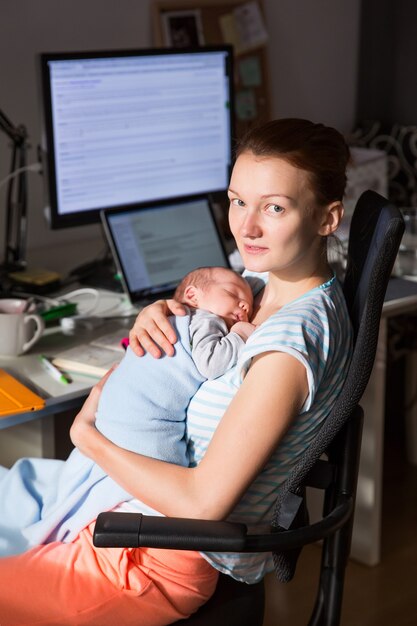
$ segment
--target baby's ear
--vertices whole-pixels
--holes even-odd
[[[189,285],[185,288],[184,293],[184,303],[196,307],[198,306],[198,293],[196,287],[192,285]]]

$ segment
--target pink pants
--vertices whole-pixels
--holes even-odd
[[[65,544],[57,542],[37,547],[21,555],[0,559],[0,626],[118,626],[160,626],[169,624],[189,615],[208,600],[214,591],[219,574],[197,552],[162,550],[143,548],[95,548],[92,543],[93,524],[83,530],[74,542]]]

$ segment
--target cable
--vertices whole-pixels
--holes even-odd
[[[39,294],[35,294],[31,292],[27,292],[23,291],[15,292],[12,291],[8,296],[15,298],[28,298],[26,299],[32,298],[40,303],[44,303],[52,306],[56,306],[60,304],[63,298],[59,297],[55,297],[55,298]]]
[[[87,295],[92,295],[94,298],[94,302],[90,308],[83,312],[84,317],[93,313],[99,308],[100,312],[99,316],[104,318],[106,314],[116,310],[121,305],[127,303],[127,299],[124,293],[117,293],[107,292],[103,295],[98,289],[86,287],[87,288],[80,288],[66,293],[59,297],[59,299],[66,301],[78,296]],[[98,306],[103,299],[108,299],[111,298],[117,301],[104,308]]]
[[[100,294],[97,289],[91,288],[85,287],[87,288],[80,288],[67,293],[57,298],[58,300],[63,301],[61,300],[67,301],[77,296],[87,295],[91,295],[94,297],[94,301],[90,309],[86,309],[88,310],[83,313],[83,316],[86,316],[92,313],[97,309],[100,298]]]
[[[137,315],[137,310],[131,307],[127,310],[118,312],[117,309],[128,302],[124,294],[107,293],[103,294],[95,288],[82,288],[66,293],[60,297],[60,300],[68,302],[79,296],[90,295],[94,296],[94,301],[92,305],[80,314],[61,318],[60,323],[62,329],[66,331],[71,331],[81,327],[93,329],[106,321],[120,319],[127,319]],[[102,301],[109,298],[117,300],[106,307],[103,306]],[[98,308],[100,313],[93,314]]]
[[[40,163],[37,162],[32,164],[19,168],[15,170],[3,179],[0,182],[0,188],[4,186],[8,181],[14,178],[23,172],[28,171],[40,173],[42,172],[42,167]]]
[[[35,301],[50,306],[58,306],[64,303],[69,303],[71,299],[80,296],[93,296],[94,300],[91,306],[87,310],[75,317],[81,318],[86,318],[99,308],[100,299],[113,299],[116,301],[105,308],[101,308],[100,314],[96,316],[106,320],[128,318],[137,314],[137,310],[133,308],[127,310],[118,315],[116,310],[120,305],[127,304],[127,300],[125,294],[108,292],[101,294],[99,290],[92,288],[86,287],[77,289],[55,297],[49,297],[44,295],[36,294],[29,292],[19,292],[15,294],[10,294],[14,297],[23,298],[34,298]],[[117,314],[110,316],[107,314],[114,312]]]

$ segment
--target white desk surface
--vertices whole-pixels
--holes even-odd
[[[417,301],[417,276],[408,276],[403,278],[393,278],[389,283],[383,307],[382,314],[385,317],[401,314],[403,314],[416,309]]]
[[[58,325],[46,329],[42,337],[26,355],[15,357],[0,356],[0,366],[47,400],[44,409],[32,412],[16,414],[0,418],[0,430],[49,415],[79,407],[97,378],[81,375],[71,375],[72,382],[66,385],[54,380],[45,370],[38,357],[41,353],[51,358],[59,352],[76,345],[87,343],[100,336],[120,329],[120,339],[127,335],[137,310],[133,309],[124,295],[105,291],[99,290],[100,300],[98,309],[91,314],[96,316],[113,317],[120,316],[120,319],[103,320],[102,324],[92,329],[77,328],[76,333],[64,333]],[[79,315],[89,308],[90,302],[83,295],[70,300],[77,300]]]

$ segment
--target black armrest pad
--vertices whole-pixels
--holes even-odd
[[[247,531],[246,525],[231,522],[147,516],[137,513],[126,513],[106,512],[98,515],[94,532],[94,545],[98,547],[133,547],[144,546],[158,548],[210,551],[243,551],[245,547]]]
[[[246,524],[216,521],[148,516],[137,513],[127,513],[105,512],[98,515],[94,532],[94,545],[98,547],[147,547],[205,551],[234,552],[277,552],[293,549],[323,539],[345,524],[352,514],[355,499],[350,496],[340,496],[337,504],[332,511],[319,521],[299,528],[277,532],[271,532],[263,534],[248,534]]]

